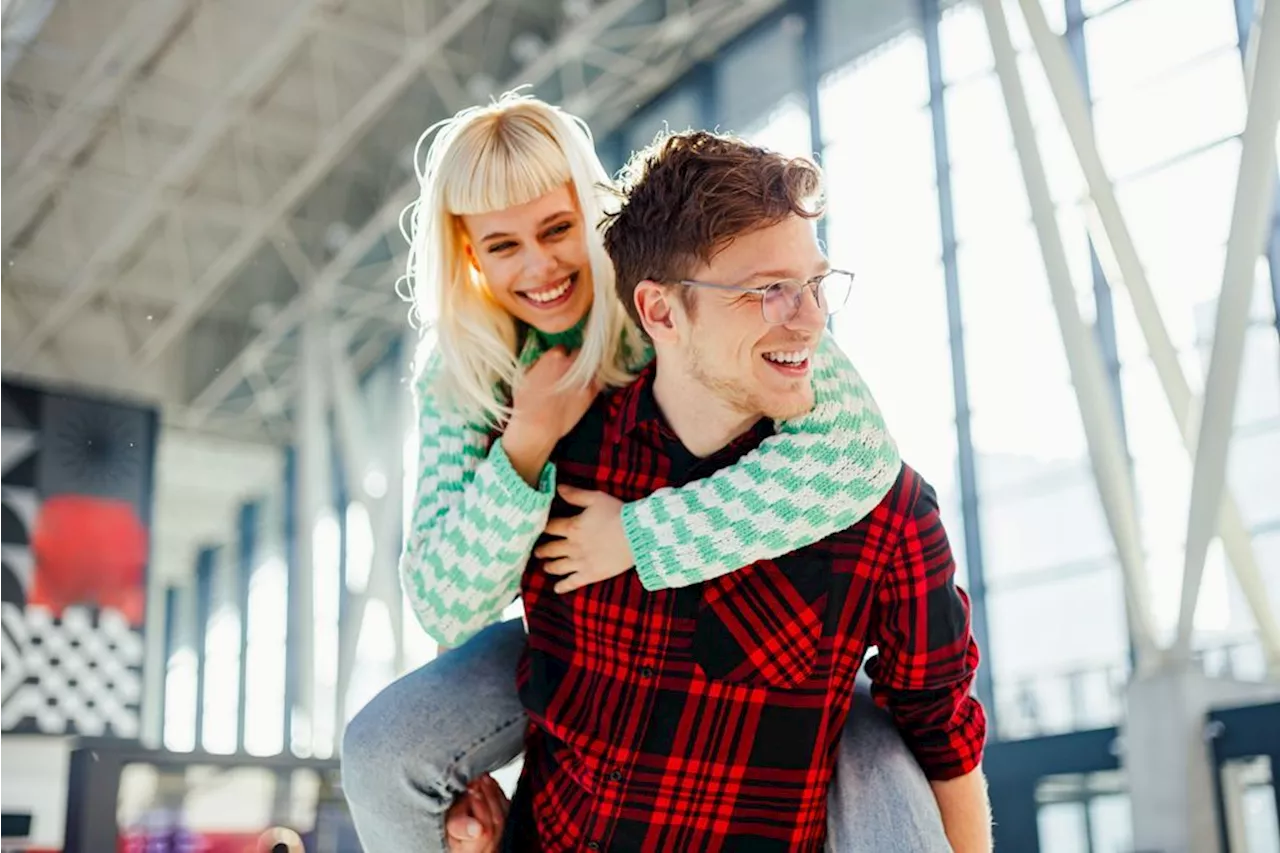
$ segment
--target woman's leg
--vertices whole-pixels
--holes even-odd
[[[446,810],[471,779],[504,766],[520,755],[527,718],[516,693],[516,667],[526,639],[521,619],[492,625],[459,647],[389,685],[355,716],[344,732],[341,781],[365,853],[435,853],[446,849],[443,825]]]
[[[877,706],[863,687],[859,686],[841,741],[836,776],[829,793],[829,809],[827,850],[831,853],[951,853],[933,792],[921,768],[906,746],[889,715]]]

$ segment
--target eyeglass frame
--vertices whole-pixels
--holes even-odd
[[[798,279],[781,279],[756,288],[746,288],[739,286],[685,279],[672,282],[680,285],[730,291],[742,294],[754,294],[759,296],[762,316],[766,323],[773,325],[782,325],[793,320],[800,310],[800,303],[796,303],[792,314],[785,319],[776,322],[763,315],[767,292],[786,283],[800,281],[801,290],[806,289],[810,291],[819,307],[825,311],[826,316],[832,316],[844,307],[852,291],[852,283],[856,274],[847,270],[833,268],[802,281]],[[835,307],[828,302],[825,306],[820,295],[820,289],[828,277],[835,274],[846,276],[849,283],[849,289],[841,303]]]

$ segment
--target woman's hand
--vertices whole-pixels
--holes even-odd
[[[574,364],[577,354],[570,355],[560,346],[542,354],[526,372],[513,390],[512,415],[503,436],[503,445],[514,468],[530,486],[536,487],[540,473],[558,442],[577,424],[599,392],[598,384],[593,382],[585,388],[558,389],[557,385]]]
[[[585,508],[582,513],[572,517],[550,519],[545,532],[561,538],[547,542],[534,550],[534,555],[545,560],[543,568],[550,574],[564,577],[553,587],[556,593],[565,593],[622,574],[634,566],[635,562],[622,522],[622,502],[603,492],[584,490],[562,485],[558,490],[562,498],[571,504]]]
[[[486,774],[470,784],[467,791],[458,797],[446,813],[446,833],[450,853],[496,853],[499,849],[509,808],[509,803],[505,794],[491,776]]]

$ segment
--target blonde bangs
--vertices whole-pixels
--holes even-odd
[[[532,115],[515,112],[506,114],[498,113],[471,124],[460,134],[441,165],[443,199],[447,210],[456,215],[482,214],[525,204],[563,186],[571,180],[569,165],[563,151],[547,129]]]

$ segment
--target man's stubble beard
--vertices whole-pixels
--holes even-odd
[[[801,416],[811,410],[813,401],[811,396],[807,403],[783,404],[772,403],[763,395],[747,387],[740,380],[716,375],[707,366],[710,362],[703,355],[696,343],[691,341],[688,347],[686,361],[688,378],[694,383],[725,403],[733,410],[747,417],[762,417],[774,420],[785,420]]]

